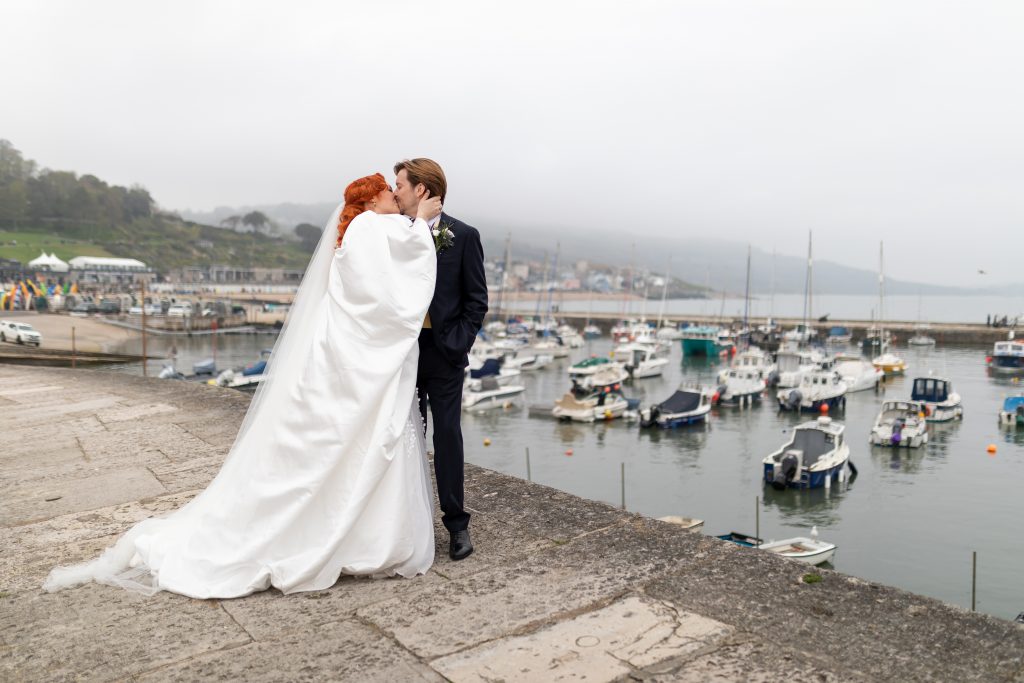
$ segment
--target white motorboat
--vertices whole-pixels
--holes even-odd
[[[854,392],[874,389],[884,376],[884,371],[875,367],[872,363],[859,356],[853,355],[837,355],[833,367],[847,385],[849,392]]]
[[[570,366],[567,370],[571,377],[581,377],[593,374],[613,361],[605,356],[598,356],[594,355]]]
[[[777,393],[778,404],[781,410],[789,410],[811,412],[820,412],[823,406],[827,406],[828,411],[845,409],[845,396],[848,390],[847,385],[835,370],[816,370],[804,375],[799,386],[795,388],[780,389]]]
[[[810,351],[802,350],[780,350],[776,356],[776,385],[781,388],[787,388],[796,387],[800,385],[805,375],[816,369],[818,364]]]
[[[624,367],[630,378],[639,379],[660,376],[669,362],[667,358],[658,355],[652,345],[636,342],[615,348],[615,355],[617,359],[621,359],[625,363]]]
[[[928,422],[946,422],[963,417],[963,412],[961,396],[953,390],[952,382],[947,379],[931,377],[914,379],[911,400],[922,402],[925,407],[926,418]]]
[[[921,347],[932,346],[936,345],[936,340],[927,334],[928,326],[926,325],[918,325],[916,328],[915,334],[908,339],[908,345]]]
[[[708,389],[701,386],[683,386],[676,390],[668,399],[641,412],[641,426],[646,427],[657,426],[663,428],[671,428],[705,421],[711,409],[713,393]]]
[[[480,391],[482,386],[482,380],[491,377],[501,386],[516,384],[521,376],[521,371],[517,369],[503,368],[501,359],[489,358],[481,364],[471,358],[470,364],[466,369],[465,390]]]
[[[525,387],[521,385],[499,385],[497,378],[492,375],[475,381],[479,382],[479,389],[472,389],[463,392],[463,401],[462,406],[464,410],[480,411],[496,407],[506,407],[512,404],[519,396],[525,392]]]
[[[723,404],[730,405],[748,406],[760,400],[767,385],[765,380],[757,370],[749,368],[732,368],[725,372],[724,381],[718,392],[718,401]]]
[[[670,324],[666,322],[661,328],[659,328],[655,335],[658,339],[668,341],[676,341],[682,338],[682,332],[678,326]]]
[[[586,390],[602,387],[614,387],[617,389],[629,376],[623,364],[616,362],[611,362],[601,366],[596,372],[572,380],[574,385]]]
[[[1019,428],[1024,426],[1024,394],[1013,396],[1009,396],[1004,399],[1003,406],[999,413],[999,421],[1001,425]]]
[[[635,400],[631,401],[622,395],[621,383],[625,376],[625,372],[620,363],[612,363],[602,367],[600,371],[582,378],[582,381],[572,380],[572,389],[555,402],[552,413],[555,418],[582,422],[590,422],[615,419],[626,415],[627,411],[635,409],[639,402]]]
[[[612,392],[603,393],[599,392],[583,397],[578,397],[571,391],[562,396],[555,404],[552,410],[552,414],[556,419],[583,422],[593,422],[601,420],[610,420],[623,417],[630,408],[630,402],[620,394]]]
[[[817,335],[817,330],[813,327],[802,324],[798,324],[794,329],[786,331],[783,335],[783,340],[787,342],[795,342],[799,344],[807,344],[816,339]]]
[[[528,350],[538,354],[550,355],[554,359],[564,358],[568,357],[571,349],[555,337],[547,337],[532,344]]]
[[[769,355],[761,349],[755,346],[751,346],[735,355],[729,367],[720,371],[718,376],[719,382],[725,382],[730,370],[735,369],[755,371],[760,378],[767,381],[776,368]]]
[[[829,331],[825,341],[829,346],[846,346],[852,342],[852,333],[849,328],[842,326],[833,326]]]
[[[597,325],[589,324],[584,327],[583,331],[583,335],[585,339],[593,339],[601,337],[602,333],[601,329]]]
[[[538,370],[548,365],[553,362],[553,356],[545,354],[532,354],[523,352],[505,356],[504,366],[510,369],[514,369],[522,371],[533,371]]]
[[[927,423],[925,417],[926,409],[924,404],[918,401],[894,400],[887,400],[883,404],[873,426],[868,443],[879,446],[916,448],[928,443]]]
[[[763,459],[763,476],[765,482],[780,490],[787,487],[806,488],[830,487],[833,479],[838,478],[849,459],[849,448],[845,441],[844,434],[845,427],[826,416],[820,416],[816,420],[804,423],[794,428],[790,441]]]
[[[576,348],[581,348],[584,344],[584,338],[576,329],[568,325],[562,325],[557,329],[557,333],[563,345],[571,349]]]

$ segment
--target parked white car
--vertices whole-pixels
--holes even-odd
[[[192,317],[192,305],[188,303],[177,303],[171,305],[167,313],[167,317]]]
[[[129,314],[135,316],[141,316],[144,311],[146,316],[158,315],[162,313],[162,309],[159,303],[147,303],[143,306],[139,305],[134,305],[129,310]]]
[[[0,341],[8,341],[20,344],[32,344],[38,347],[41,345],[41,334],[30,325],[22,322],[4,320],[0,322]]]

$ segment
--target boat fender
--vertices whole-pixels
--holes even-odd
[[[851,472],[851,476],[850,476],[849,480],[851,484],[858,474],[858,470],[851,460],[847,459],[847,464]]]
[[[768,386],[773,387],[779,384],[780,378],[778,371],[774,371],[769,374],[767,378],[767,382]]]

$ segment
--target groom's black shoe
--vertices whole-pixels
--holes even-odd
[[[456,561],[464,559],[470,555],[473,551],[473,547],[470,538],[470,534],[468,529],[451,533],[450,548],[449,555],[451,559]]]

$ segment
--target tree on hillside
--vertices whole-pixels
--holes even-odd
[[[265,229],[269,230],[269,228],[272,224],[271,220],[264,214],[258,211],[253,211],[244,215],[241,220],[242,224],[250,226],[255,230],[253,231],[262,233]]]
[[[225,218],[220,221],[220,225],[230,228],[233,231],[237,231],[238,226],[242,223],[242,217],[239,215],[233,215]]]
[[[314,225],[307,223],[301,223],[294,228],[294,231],[301,241],[303,245],[308,251],[312,251],[316,246],[322,234],[321,229]]]

